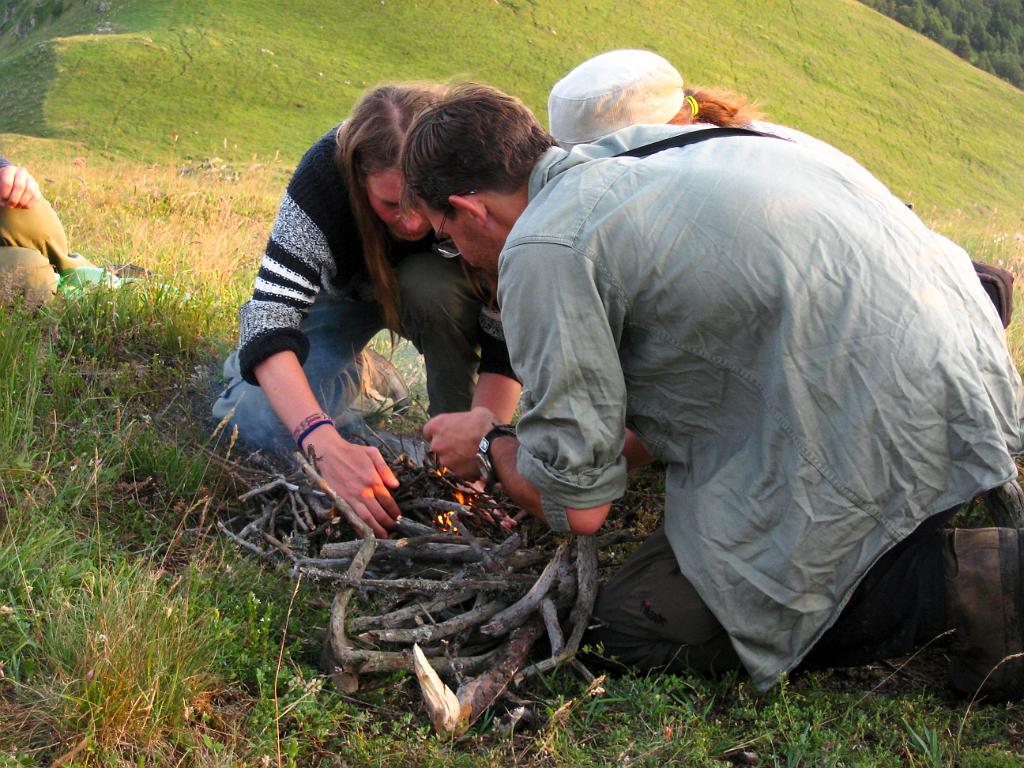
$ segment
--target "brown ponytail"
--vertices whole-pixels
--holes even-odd
[[[727,90],[696,87],[685,89],[685,95],[694,97],[699,108],[696,116],[693,116],[690,104],[686,101],[678,114],[668,123],[678,125],[686,125],[693,122],[708,123],[723,127],[745,127],[755,120],[763,119],[763,115],[758,111],[756,103],[750,103],[743,95]]]
[[[351,115],[339,128],[336,135],[337,146],[336,161],[346,183],[351,206],[362,243],[363,257],[377,300],[381,306],[386,326],[395,333],[399,330],[400,322],[398,304],[399,291],[395,272],[389,260],[390,236],[387,228],[370,206],[366,190],[366,178],[372,174],[398,168],[402,144],[407,128],[418,113],[438,99],[442,91],[442,86],[416,83],[379,86],[365,93],[354,107]]]

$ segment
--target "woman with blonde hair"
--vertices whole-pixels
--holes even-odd
[[[321,138],[305,153],[289,183],[274,224],[250,300],[239,309],[240,342],[223,367],[229,383],[213,407],[214,416],[235,426],[246,443],[274,452],[314,451],[325,479],[379,535],[386,535],[400,512],[391,495],[398,482],[377,449],[345,441],[334,426],[352,416],[352,403],[359,394],[361,350],[378,331],[386,329],[411,340],[424,356],[431,414],[464,412],[471,408],[497,423],[510,420],[520,389],[511,372],[500,329],[483,314],[480,298],[456,261],[432,254],[433,238],[429,222],[418,213],[400,208],[403,180],[398,164],[403,136],[414,115],[438,99],[440,85],[383,85],[365,93],[345,122]]]

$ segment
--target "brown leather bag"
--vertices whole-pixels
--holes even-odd
[[[1013,310],[1013,275],[1009,271],[993,265],[974,261],[973,266],[982,286],[993,303],[1004,328],[1009,326]]]

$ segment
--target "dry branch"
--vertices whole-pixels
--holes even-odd
[[[300,466],[332,500],[336,509],[342,512],[348,522],[359,534],[364,542],[353,558],[346,575],[352,580],[359,579],[366,570],[376,548],[376,539],[370,526],[358,516],[352,508],[334,492],[310,462],[299,452],[295,456]],[[325,646],[326,656],[337,658],[350,644],[345,634],[345,621],[346,609],[354,590],[353,586],[346,586],[335,595],[331,608],[329,630]],[[336,681],[342,689],[351,692],[359,688],[359,680],[352,671],[343,668],[336,677]]]
[[[380,616],[355,617],[349,621],[349,629],[353,632],[360,632],[371,629],[398,627],[407,622],[413,621],[420,616],[430,617],[435,613],[466,602],[472,598],[474,594],[471,590],[464,590],[436,598],[428,602],[416,602],[412,605]]]
[[[509,642],[484,673],[460,686],[456,696],[461,706],[460,719],[467,728],[480,717],[486,709],[492,705],[510,683],[515,673],[522,665],[534,643],[544,631],[543,621],[537,616],[528,623],[516,629],[512,634]]]
[[[484,634],[497,637],[506,634],[523,623],[536,612],[542,601],[555,583],[556,576],[568,554],[570,542],[565,541],[560,546],[529,591],[518,601],[491,618],[489,622],[480,627],[480,631]]]
[[[407,629],[388,629],[370,630],[358,636],[364,642],[417,643],[425,643],[449,637],[459,632],[475,627],[507,606],[506,601],[492,601],[479,605],[456,617],[434,624]]]
[[[552,656],[556,656],[564,649],[565,645],[564,635],[561,629],[558,617],[557,609],[553,601],[546,597],[541,604],[541,612],[547,632]]]
[[[298,469],[258,480],[239,498],[253,506],[253,514],[232,520],[232,528],[249,519],[237,533],[220,524],[223,534],[268,563],[288,563],[294,575],[339,585],[331,607],[323,658],[332,679],[343,691],[356,691],[361,675],[416,669],[429,706],[435,714],[447,707],[447,716],[431,720],[452,732],[462,732],[515,684],[574,659],[592,610],[596,591],[596,546],[593,537],[559,540],[532,521],[513,530],[515,520],[525,520],[524,513],[498,498],[471,489],[420,453],[418,460],[391,451],[389,461],[401,484],[394,497],[402,513],[391,539],[375,539],[369,526],[327,485],[315,466],[315,457],[295,456]],[[547,635],[550,657],[523,669],[538,638]],[[435,673],[460,680],[457,695],[443,685]],[[600,545],[624,539],[620,533],[602,537]],[[593,677],[579,664],[580,675]]]
[[[572,632],[564,648],[549,658],[524,669],[516,677],[517,683],[546,672],[575,656],[592,612],[597,592],[597,568],[596,543],[593,536],[578,536],[577,541],[577,581],[578,585],[575,604],[570,617],[573,627]]]
[[[263,495],[279,487],[283,487],[292,492],[299,490],[299,486],[289,482],[283,477],[278,477],[270,482],[256,487],[237,497],[240,501],[244,501],[260,495]]]
[[[457,537],[442,535],[416,537],[412,539],[381,539],[377,541],[377,555],[384,557],[391,556],[419,560],[447,562],[478,562],[481,558],[467,543],[454,543],[461,540]],[[335,542],[325,544],[320,551],[323,558],[341,558],[353,556],[359,550],[360,542]]]
[[[353,670],[355,674],[368,674],[383,673],[404,670],[410,672],[414,671],[412,650],[396,651],[377,651],[351,648],[345,650],[338,660],[340,667]],[[429,663],[439,674],[452,675],[458,672],[463,674],[477,672],[489,665],[493,654],[483,654],[475,656],[461,656],[457,658],[450,658],[442,656],[429,656]]]
[[[367,590],[393,590],[428,594],[447,593],[463,589],[471,589],[483,592],[496,592],[517,591],[517,586],[523,592],[532,581],[531,577],[509,574],[503,578],[469,578],[453,580],[440,580],[409,578],[383,579],[363,578],[354,578],[346,574],[334,574],[332,578],[339,583]]]

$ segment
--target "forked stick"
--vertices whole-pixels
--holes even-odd
[[[341,499],[303,454],[296,452],[295,457],[304,471],[332,500],[336,508],[342,512],[348,522],[363,540],[363,544],[353,558],[346,574],[352,582],[361,578],[373,556],[376,546],[376,538],[370,526],[358,516],[348,503]],[[345,633],[345,621],[347,607],[355,588],[350,582],[336,593],[331,606],[329,630],[325,646],[331,665],[334,666],[334,660],[342,658],[344,650],[351,647]],[[358,677],[348,670],[342,669],[340,674],[332,676],[344,692],[351,693],[359,688]]]
[[[530,677],[549,671],[565,661],[574,657],[577,652],[595,603],[597,591],[597,567],[596,544],[594,536],[577,536],[577,577],[578,583],[576,601],[571,613],[572,631],[563,649],[549,658],[524,669],[516,674],[515,679],[516,685]]]
[[[541,603],[553,586],[557,575],[562,566],[562,561],[568,557],[569,541],[565,541],[560,546],[529,591],[520,600],[494,616],[485,624],[480,627],[480,633],[496,637],[507,633],[526,622],[529,617],[535,614]]]

